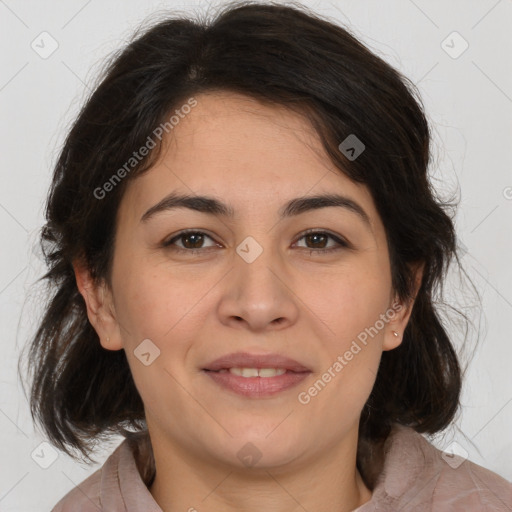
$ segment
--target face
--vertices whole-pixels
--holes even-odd
[[[97,309],[87,297],[89,317],[107,350],[124,349],[137,387],[142,398],[151,435],[200,459],[242,467],[247,450],[266,467],[309,463],[314,458],[343,446],[347,436],[357,430],[360,413],[373,387],[382,351],[397,347],[411,311],[396,302],[392,287],[385,231],[367,187],[353,182],[330,163],[310,125],[300,116],[287,110],[229,93],[209,93],[196,96],[197,104],[171,131],[159,160],[149,171],[129,183],[119,209],[111,288],[93,291],[98,296]],[[273,377],[247,377],[205,371],[215,359],[237,352],[293,358],[308,371]],[[186,207],[152,208],[169,195],[207,196],[223,204],[229,212],[211,212]],[[345,198],[345,203],[303,203],[303,208],[283,210],[293,199],[336,194]],[[249,389],[245,394],[221,384],[220,380]],[[269,379],[258,389],[257,380]],[[85,283],[77,273],[82,292]],[[274,362],[263,367],[280,366]]]

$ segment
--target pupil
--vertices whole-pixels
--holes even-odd
[[[192,248],[200,248],[202,241],[203,236],[198,233],[185,234],[183,239],[187,241],[184,245],[187,246],[189,245],[188,241],[193,240],[191,243]],[[325,236],[320,234],[312,234],[307,236],[309,241],[312,241],[313,245],[320,243],[322,242],[317,239],[323,239],[325,242]],[[194,243],[194,239],[197,238]]]
[[[322,238],[325,239],[325,235],[317,234],[310,234],[312,235],[308,235],[308,237],[310,240],[316,237]],[[314,240],[312,244],[319,243],[317,239],[316,243]]]
[[[185,236],[185,240],[188,240],[193,239],[197,236],[199,240],[196,240],[196,243],[192,242],[192,248],[200,248],[202,241],[202,235],[197,233],[194,233],[190,234],[186,234]],[[187,246],[187,242],[183,245]]]

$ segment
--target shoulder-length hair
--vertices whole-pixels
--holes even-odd
[[[240,2],[223,7],[212,21],[170,17],[135,35],[128,46],[113,56],[69,132],[57,161],[46,205],[46,222],[41,234],[41,243],[49,270],[43,277],[53,291],[30,346],[29,364],[32,375],[30,402],[32,416],[41,424],[50,441],[70,455],[75,448],[92,461],[89,453],[98,439],[116,433],[128,438],[137,432],[147,435],[143,404],[132,377],[124,351],[105,351],[89,322],[84,301],[77,287],[72,263],[79,259],[89,267],[94,280],[110,282],[117,210],[127,183],[152,167],[162,147],[154,130],[165,124],[176,109],[204,91],[218,90],[235,92],[300,113],[314,127],[327,154],[342,174],[368,187],[385,228],[390,254],[392,285],[401,300],[411,299],[414,282],[411,264],[424,262],[424,274],[400,347],[383,352],[375,384],[361,414],[358,459],[359,470],[372,444],[386,439],[394,422],[411,427],[418,432],[435,433],[448,426],[458,409],[462,374],[455,350],[435,308],[434,293],[457,252],[454,226],[445,204],[436,196],[427,174],[431,157],[431,134],[417,89],[410,81],[367,48],[346,29],[299,6]],[[156,143],[151,151],[113,183],[111,178],[133,155],[134,151],[148,144],[148,136]],[[365,145],[364,152],[354,159],[339,149],[340,143],[353,134]],[[371,484],[370,472],[362,475]]]

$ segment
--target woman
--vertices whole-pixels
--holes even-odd
[[[31,409],[53,444],[71,455],[74,449],[89,457],[95,443],[113,433],[127,437],[100,469],[61,499],[53,511],[124,510],[128,511],[333,510],[366,512],[376,510],[512,510],[512,487],[504,478],[469,461],[448,457],[421,436],[445,430],[458,410],[462,376],[457,357],[432,301],[456,252],[456,235],[445,205],[434,196],[427,175],[430,146],[429,127],[412,84],[343,29],[299,7],[242,3],[229,6],[211,23],[176,18],[163,21],[138,37],[114,59],[72,127],[57,163],[47,205],[47,222],[42,236],[50,269],[45,278],[57,288],[31,345]]]

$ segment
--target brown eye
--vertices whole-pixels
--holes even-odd
[[[185,248],[192,249],[200,248],[204,242],[204,235],[200,233],[188,233],[181,235],[181,239]]]
[[[183,231],[167,241],[163,242],[162,246],[178,251],[191,252],[204,249],[203,245],[206,239],[214,240],[208,235],[200,231]],[[175,244],[179,241],[181,242],[181,246]]]
[[[312,233],[314,234],[309,234],[304,237],[306,241],[306,243],[310,242],[313,246],[312,248],[321,249],[325,248],[325,246],[328,241],[329,236],[326,235],[321,233]],[[319,248],[319,244],[321,245]]]
[[[217,245],[212,237],[201,231],[188,230],[179,233],[167,241],[162,243],[162,247],[178,252],[188,253],[192,254],[202,252]],[[310,231],[303,234],[299,240],[305,240],[307,246],[299,248],[310,249],[310,253],[327,253],[350,247],[348,243],[342,239],[328,232],[322,231]],[[212,240],[213,244],[209,246],[204,246],[206,239]],[[329,240],[334,241],[334,245],[328,246]]]
[[[335,251],[344,248],[348,248],[349,244],[340,238],[328,232],[322,231],[308,231],[298,240],[305,240],[306,244],[305,249],[311,249],[311,252],[325,253]],[[326,248],[329,239],[334,241],[336,245]]]

